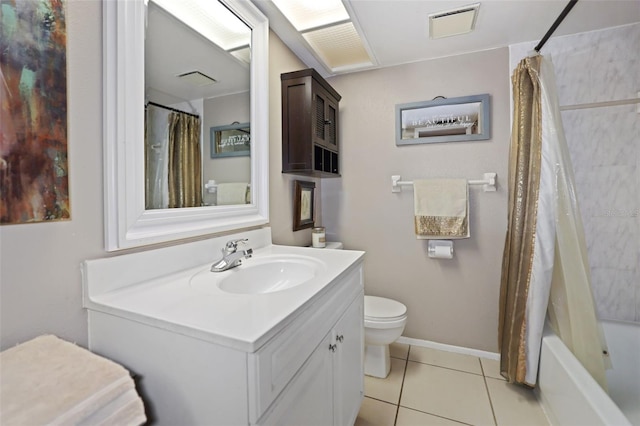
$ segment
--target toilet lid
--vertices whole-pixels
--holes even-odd
[[[365,295],[364,298],[364,314],[365,318],[385,320],[395,319],[396,318],[405,316],[407,310],[405,305],[395,300],[385,298]]]

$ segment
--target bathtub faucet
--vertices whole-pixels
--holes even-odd
[[[211,272],[221,272],[240,265],[243,258],[248,258],[252,257],[253,250],[249,248],[245,250],[238,251],[238,244],[245,244],[248,239],[239,239],[228,241],[222,251],[223,255],[222,258],[214,263],[211,268]]]

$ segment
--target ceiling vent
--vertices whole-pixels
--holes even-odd
[[[218,82],[216,80],[198,71],[193,71],[178,75],[179,78],[193,85],[198,86],[204,86],[213,84]]]
[[[429,19],[429,38],[435,39],[463,34],[473,31],[475,24],[480,3],[476,3],[458,8],[428,15]]]

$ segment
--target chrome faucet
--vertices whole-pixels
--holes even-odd
[[[213,272],[222,272],[240,265],[243,258],[251,258],[253,251],[251,248],[244,250],[238,251],[238,244],[245,244],[248,239],[240,239],[228,241],[223,249],[222,248],[223,257],[212,265],[211,270]]]

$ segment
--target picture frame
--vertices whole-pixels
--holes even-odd
[[[229,125],[210,127],[210,151],[212,159],[229,157],[246,156],[250,155],[251,134],[250,127],[250,123],[234,123]]]
[[[296,231],[313,227],[315,222],[315,204],[314,200],[315,190],[315,183],[313,182],[296,180],[294,182],[294,210],[293,231]]]
[[[452,98],[439,97],[433,100],[396,105],[396,129],[395,133],[397,146],[416,144],[486,140],[491,138],[491,110],[489,94],[476,95]]]

